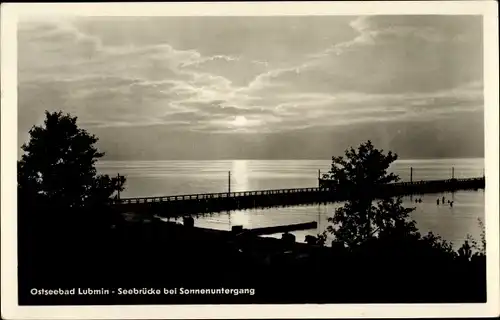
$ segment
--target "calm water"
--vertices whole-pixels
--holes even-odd
[[[326,173],[329,169],[331,161],[325,160],[222,160],[217,161],[101,161],[98,165],[99,172],[113,175],[125,175],[127,179],[126,189],[120,196],[125,197],[158,196],[199,193],[228,192],[228,172],[231,171],[231,191],[249,191],[254,190],[305,187],[317,187],[318,170]],[[469,234],[479,239],[480,230],[477,219],[481,218],[484,222],[485,206],[484,190],[478,191],[461,191],[454,194],[424,195],[421,203],[414,203],[415,198],[405,197],[405,205],[417,208],[412,214],[412,218],[417,221],[418,228],[423,232],[432,231],[457,245]],[[337,204],[302,206],[269,209],[261,210],[243,210],[197,218],[195,224],[199,226],[227,230],[233,225],[241,225],[248,228],[314,221],[318,221],[318,230],[296,231],[297,241],[303,241],[306,234],[316,235],[328,226],[327,218],[333,215],[335,208],[342,204]],[[478,177],[483,175],[484,159],[475,159],[405,160],[398,160],[389,170],[398,174],[403,181],[410,181],[410,167],[413,167],[413,180],[445,179],[451,177],[453,166],[456,178]],[[437,206],[436,199],[443,196],[454,201],[454,206],[443,205]]]

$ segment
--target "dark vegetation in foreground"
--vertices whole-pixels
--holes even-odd
[[[350,200],[335,212],[328,230],[336,239],[329,248],[325,246],[326,233],[308,239],[310,244],[302,244],[284,239],[269,239],[230,233],[213,232],[154,219],[148,222],[127,222],[109,204],[116,191],[123,190],[126,179],[97,175],[94,164],[102,155],[93,146],[97,139],[76,126],[76,118],[60,113],[47,114],[45,125],[31,129],[31,141],[23,147],[25,154],[19,162],[18,179],[18,206],[19,304],[102,304],[167,303],[335,303],[484,302],[486,298],[486,262],[484,236],[480,246],[466,242],[456,253],[450,245],[432,234],[420,235],[408,215],[413,209],[403,207],[400,198],[381,199],[374,203],[373,193],[377,186],[397,180],[397,176],[387,173],[387,168],[398,156],[374,148],[369,141],[358,148],[347,150],[345,157],[332,158],[331,179],[351,191]],[[255,288],[255,295],[230,295],[34,296],[29,293],[31,288],[57,289],[84,288]]]

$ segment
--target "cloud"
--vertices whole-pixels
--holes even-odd
[[[270,87],[296,92],[300,88],[315,92],[354,91],[378,93],[424,92],[448,89],[482,78],[482,40],[481,17],[469,16],[463,17],[433,16],[372,16],[356,18],[350,24],[359,34],[352,39],[334,44],[325,50],[309,56],[309,59],[300,65],[284,69],[272,70],[256,78],[255,83],[259,85],[259,89],[266,85]]]
[[[445,117],[450,114],[474,112],[483,108],[482,79],[482,50],[481,21],[476,17],[388,16],[371,16],[355,18],[346,26],[354,35],[350,38],[324,36],[325,45],[315,52],[301,48],[302,55],[295,54],[292,62],[277,61],[276,37],[268,37],[274,44],[261,43],[260,55],[268,48],[272,59],[262,59],[234,53],[207,55],[196,49],[175,47],[166,40],[148,44],[136,43],[108,44],[97,32],[89,33],[70,21],[28,22],[19,24],[19,100],[22,126],[31,125],[41,117],[44,109],[61,109],[76,114],[87,127],[130,127],[165,126],[170,129],[210,132],[276,132],[314,127],[324,127],[374,122],[407,120],[422,121],[431,117]],[[245,121],[234,121],[238,117],[245,117]],[[283,61],[287,57],[283,49]]]

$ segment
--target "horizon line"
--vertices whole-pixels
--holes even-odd
[[[97,161],[105,161],[122,162],[133,161],[137,162],[142,161],[144,162],[149,161],[153,162],[160,161],[312,161],[325,160],[331,161],[331,157],[329,158],[214,158],[196,159],[192,158],[174,159],[127,159],[123,160],[119,159],[100,159]],[[480,159],[486,159],[483,155],[482,157],[448,157],[434,158],[430,157],[414,158],[399,158],[394,161],[424,160],[444,160],[461,159],[465,160]]]

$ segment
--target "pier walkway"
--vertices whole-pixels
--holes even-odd
[[[197,194],[179,195],[158,197],[125,198],[112,200],[114,207],[121,212],[134,212],[140,214],[150,214],[162,217],[176,217],[193,214],[199,214],[221,212],[242,209],[261,208],[334,202],[345,201],[348,197],[348,192],[330,187],[315,187],[313,188],[302,188],[267,190]],[[448,192],[453,192],[459,190],[476,190],[485,188],[485,177],[477,178],[437,180],[392,183],[377,187],[376,197]]]

